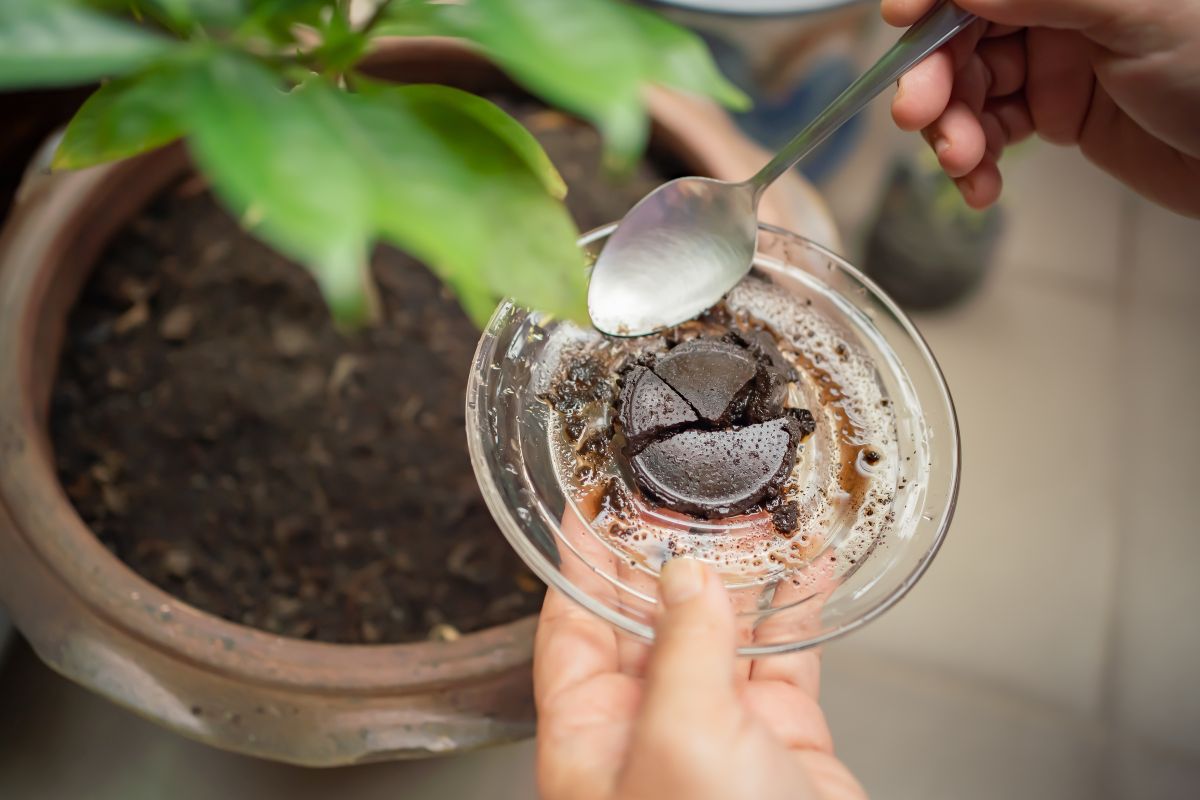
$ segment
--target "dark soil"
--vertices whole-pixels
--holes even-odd
[[[348,338],[336,332],[308,273],[244,234],[194,177],[168,190],[128,226],[105,251],[72,316],[54,399],[51,424],[62,482],[82,516],[105,545],[140,574],[189,603],[228,619],[281,634],[331,642],[390,643],[451,637],[537,612],[544,589],[511,551],[482,502],[468,459],[462,411],[468,370],[478,334],[447,291],[422,265],[394,250],[382,247],[373,262],[385,309],[385,324]],[[594,131],[552,111],[522,102],[509,104],[543,142],[571,187],[569,204],[582,230],[616,219],[648,190],[667,177],[645,163],[621,186],[600,177],[599,139]]]

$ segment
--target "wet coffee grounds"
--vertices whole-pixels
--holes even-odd
[[[622,452],[640,489],[662,507],[711,520],[741,514],[760,506],[773,509],[775,526],[787,533],[797,528],[797,510],[792,503],[781,503],[780,492],[794,465],[798,444],[815,430],[815,420],[808,410],[787,408],[787,384],[798,377],[765,331],[733,332],[722,338],[701,337],[686,341],[650,361],[631,365],[622,374],[616,419],[625,442]]]

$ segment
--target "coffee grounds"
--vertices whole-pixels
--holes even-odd
[[[623,372],[617,419],[626,443],[623,451],[639,487],[662,507],[709,519],[738,515],[764,504],[776,508],[775,521],[784,532],[796,529],[795,515],[778,508],[780,490],[794,466],[798,443],[815,430],[815,421],[807,410],[786,408],[787,384],[797,376],[765,332],[734,333],[722,339],[698,338],[679,344],[652,364],[634,364]]]

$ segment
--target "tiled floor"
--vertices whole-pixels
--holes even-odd
[[[1200,797],[1200,526],[1195,503],[1200,447],[1200,313],[1200,223],[1182,220],[1139,200],[1070,152],[1033,144],[1006,162],[1008,232],[984,291],[960,308],[917,320],[945,369],[959,408],[964,444],[964,480],[959,512],[946,546],[922,584],[891,613],[826,652],[825,701],[841,754],[879,799],[1023,798],[1165,800]],[[522,744],[447,761],[316,772],[272,765],[214,751],[167,734],[59,680],[20,650],[0,680],[0,797],[28,799],[241,798],[526,798],[532,796],[532,748]],[[831,200],[851,239],[871,213],[869,188],[890,153],[909,145],[886,125],[886,106],[880,106],[859,156],[847,168]]]
[[[943,551],[926,578],[903,604],[862,633],[831,647],[826,671],[827,707],[845,758],[878,797],[1190,798],[1200,796],[1200,586],[1200,527],[1192,503],[1200,430],[1194,411],[1200,391],[1200,225],[1152,207],[1094,169],[1076,153],[1038,144],[1020,151],[1006,164],[1008,232],[988,284],[977,297],[948,313],[921,315],[917,322],[941,361],[958,404],[963,440],[963,486],[959,513]]]

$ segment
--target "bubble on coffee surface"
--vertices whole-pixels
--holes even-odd
[[[545,397],[553,413],[556,468],[568,497],[592,520],[592,529],[628,568],[656,573],[668,558],[686,554],[716,564],[731,585],[774,580],[786,575],[800,581],[812,578],[815,566],[843,576],[864,559],[895,522],[893,507],[898,473],[895,419],[870,358],[821,308],[757,275],[750,275],[729,293],[722,304],[705,316],[660,335],[631,339],[614,339],[597,335],[580,337],[559,352],[560,366]],[[713,519],[669,509],[639,488],[623,450],[628,444],[616,419],[621,375],[637,374],[682,342],[725,336],[732,330],[766,333],[792,369],[783,402],[790,410],[809,409],[816,425],[796,444],[794,461],[771,499],[729,516]],[[680,406],[667,424],[687,427],[689,413]]]

